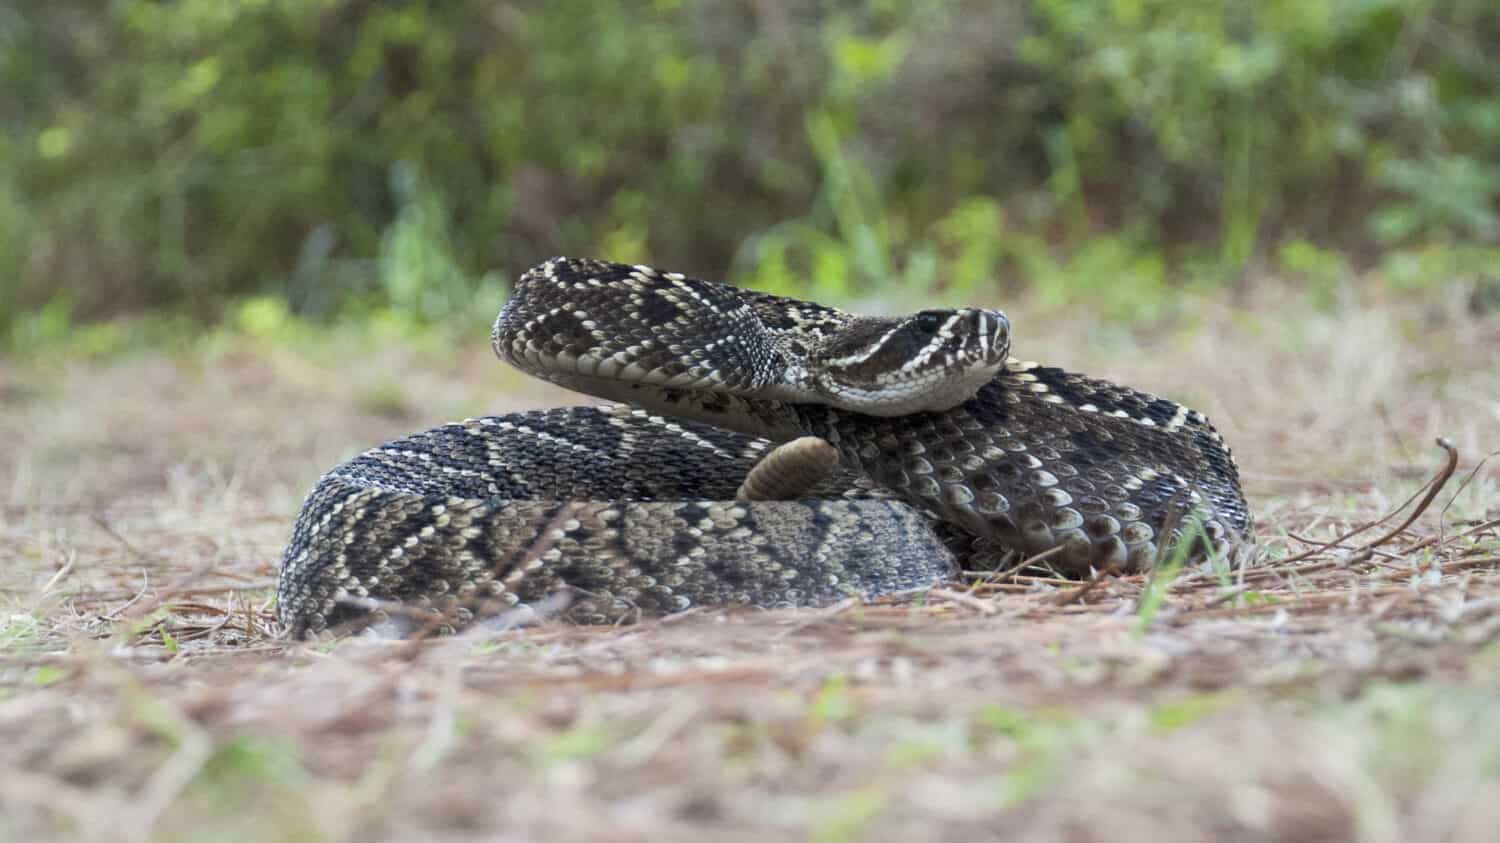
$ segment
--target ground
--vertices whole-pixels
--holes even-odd
[[[301,498],[322,470],[378,441],[441,421],[574,399],[508,372],[488,354],[483,317],[468,338],[407,337],[390,329],[226,331],[169,346],[43,353],[0,363],[0,806],[0,838],[218,839],[808,839],[1063,839],[1492,840],[1500,808],[1500,459],[1484,460],[1500,446],[1500,326],[1461,300],[1308,302],[1285,290],[1195,304],[1133,333],[1082,316],[1012,310],[1018,353],[1171,396],[1208,412],[1235,449],[1256,516],[1260,555],[1246,568],[1075,583],[1029,575],[952,585],[916,600],[813,611],[706,611],[619,629],[543,625],[421,641],[362,638],[297,644],[279,638],[271,606],[276,562]]]

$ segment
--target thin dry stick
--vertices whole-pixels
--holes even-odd
[[[939,588],[934,588],[928,592],[932,597],[944,599],[956,604],[975,610],[984,615],[993,615],[997,611],[995,606],[990,602],[976,597],[969,593]]]
[[[1454,473],[1458,460],[1457,450],[1446,437],[1439,437],[1435,442],[1447,452],[1447,461],[1437,475],[1424,486],[1427,491],[1411,514],[1400,526],[1373,541],[1354,549],[1354,553],[1370,550],[1387,542],[1403,532],[1423,514]],[[1379,519],[1350,531],[1326,543],[1285,559],[1276,561],[1278,566],[1301,561],[1338,546],[1350,538],[1385,522],[1407,507],[1421,493],[1420,489],[1396,509]]]
[[[1494,519],[1473,525],[1468,529],[1460,533],[1455,534],[1452,538],[1463,538],[1500,526],[1500,519]],[[1402,556],[1447,540],[1439,534],[1426,537],[1404,550]]]
[[[1438,536],[1441,540],[1443,533],[1443,523],[1449,509],[1491,458],[1500,455],[1500,451],[1492,451],[1477,463],[1460,484],[1454,494],[1440,512],[1438,528]]]
[[[276,580],[260,580],[241,584],[230,584],[176,588],[169,586],[158,590],[158,597],[190,597],[214,594],[231,594],[249,591],[256,591],[275,588]],[[102,602],[109,602],[131,598],[135,594],[130,592],[95,592],[75,596],[69,599],[74,605],[89,605]]]
[[[1475,558],[1451,560],[1443,563],[1441,569],[1443,573],[1450,573],[1477,568],[1486,568],[1500,566],[1500,556],[1485,556]],[[1400,577],[1410,577],[1418,570],[1414,568],[1399,568],[1393,567],[1383,574],[1382,579],[1391,580]]]
[[[1017,574],[1010,578],[1017,583],[1025,583],[1073,587],[1078,584],[1078,579],[1065,579],[1058,577],[1048,577]],[[1140,578],[1136,575],[1119,577],[1123,580],[1134,580]]]
[[[101,616],[101,620],[111,621],[116,619],[146,594],[149,589],[149,570],[142,568],[142,587],[127,602],[113,610]]]
[[[1412,525],[1426,510],[1451,478],[1456,469],[1459,457],[1455,446],[1445,437],[1438,437],[1435,443],[1446,451],[1447,461],[1435,479],[1429,483],[1429,490],[1409,516],[1399,526],[1377,539],[1359,548],[1358,551],[1371,550],[1384,544],[1398,536]]]
[[[1058,545],[1021,560],[1010,567],[1000,571],[991,572],[977,571],[963,571],[962,574],[980,577],[979,581],[974,584],[984,583],[998,583],[1003,580],[1016,578],[1020,571],[1033,566],[1059,553],[1064,549],[1064,545]]]
[[[162,588],[127,615],[125,611],[146,594],[144,589],[126,604],[110,613],[106,618],[121,617],[142,617],[163,605],[166,596],[191,587],[217,567],[217,562],[210,557],[188,572]],[[96,525],[119,543],[126,551],[142,560],[155,565],[165,566],[169,563],[163,557],[140,550],[117,531],[101,515],[95,514],[90,518]]]
[[[1047,601],[1053,605],[1063,606],[1076,601],[1080,601],[1094,591],[1107,579],[1117,572],[1118,566],[1111,564],[1100,570],[1087,582],[1077,588],[1051,596]]]
[[[1213,609],[1235,600],[1236,600],[1250,590],[1248,586],[1240,586],[1223,593],[1208,601],[1201,606],[1184,610],[1184,613],[1188,613]],[[1175,620],[1181,620],[1184,616],[1180,614]]]
[[[153,564],[166,566],[167,562],[163,557],[147,552],[138,548],[121,534],[101,515],[96,512],[90,515],[90,520],[125,549],[130,554],[142,560]]]
[[[76,557],[74,553],[70,552],[68,558],[65,563],[48,581],[41,590],[41,594],[45,595],[50,592],[73,570]]]

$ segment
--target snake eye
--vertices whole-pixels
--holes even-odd
[[[919,312],[913,316],[912,321],[918,329],[928,333],[936,333],[946,322],[949,314],[943,311],[928,310]]]

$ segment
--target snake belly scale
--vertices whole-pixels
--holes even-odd
[[[1010,323],[1000,312],[975,308],[935,309],[897,318],[867,317],[645,267],[557,257],[524,273],[494,325],[491,341],[499,357],[547,381],[617,403],[470,419],[417,433],[369,450],[327,473],[306,498],[281,563],[278,614],[293,636],[321,632],[394,603],[461,625],[480,613],[568,594],[565,619],[599,624],[711,605],[811,606],[932,586],[973,560],[1046,554],[1053,569],[1076,576],[1092,569],[1141,570],[1185,542],[1200,552],[1247,532],[1251,520],[1229,449],[1204,415],[1165,398],[1010,357]],[[810,435],[830,444],[838,459],[772,500],[736,499],[742,484],[780,443]]]

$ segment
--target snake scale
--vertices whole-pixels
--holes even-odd
[[[711,605],[810,606],[928,587],[971,565],[1045,554],[1052,569],[1075,576],[1093,569],[1141,570],[1178,547],[1200,554],[1248,530],[1250,518],[1230,451],[1204,415],[1162,397],[1010,357],[1010,323],[1000,311],[973,308],[935,309],[895,318],[868,317],[641,266],[556,257],[524,273],[494,324],[492,344],[499,357],[542,379],[618,403],[524,412],[447,424],[369,450],[323,475],[304,503],[281,563],[277,611],[292,635],[302,636],[381,616],[394,605],[460,626],[478,615],[567,595],[563,618],[599,624]],[[770,481],[771,493],[745,494],[745,478],[805,462],[777,444],[812,436],[831,454],[824,466]]]

